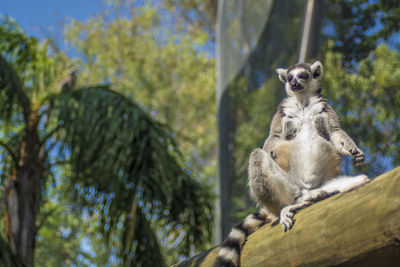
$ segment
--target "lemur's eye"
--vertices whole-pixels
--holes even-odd
[[[299,78],[302,79],[307,80],[309,78],[309,74],[307,72],[303,72],[299,74]]]
[[[293,79],[293,75],[289,75],[288,77],[288,81],[291,82]]]

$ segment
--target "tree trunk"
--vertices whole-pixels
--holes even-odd
[[[37,131],[38,123],[38,118],[37,113],[32,113],[27,124],[26,133],[21,142],[18,153],[18,163],[13,172],[12,179],[9,184],[6,202],[9,240],[10,246],[15,254],[28,266],[33,266],[35,239],[37,230],[36,223],[40,198],[40,181],[44,168],[44,164],[43,157],[40,152],[40,144]]]
[[[295,216],[296,221],[292,229],[285,234],[279,225],[275,226],[266,225],[250,236],[244,246],[241,256],[241,267],[252,266],[377,266],[397,266],[400,261],[400,167],[374,179],[371,183],[347,193],[336,195],[313,205],[301,211]],[[218,247],[205,252],[177,265],[181,267],[186,266],[213,266],[218,252]]]

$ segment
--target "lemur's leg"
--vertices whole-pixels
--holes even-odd
[[[327,181],[326,183],[322,185],[321,189],[324,190],[329,193],[330,192],[345,192],[351,190],[360,186],[370,181],[370,180],[366,175],[362,174],[363,175],[353,176],[340,176],[331,180]]]
[[[290,185],[287,185],[288,181],[285,173],[265,150],[257,149],[250,155],[249,168],[249,185],[252,198],[262,207],[260,211],[249,215],[243,222],[233,227],[233,228],[219,250],[217,261],[215,266],[238,266],[240,259],[240,252],[248,236],[266,223],[277,220],[281,207],[293,202],[294,198],[291,192],[292,189]]]
[[[265,150],[257,149],[250,155],[249,170],[249,183],[250,193],[254,200],[260,205],[264,207],[271,213],[280,218],[279,222],[286,232],[294,223],[293,218],[294,214],[300,209],[308,205],[306,202],[293,204],[298,196],[299,197],[301,193],[298,189],[289,182],[288,176],[271,157]]]
[[[301,197],[296,202],[302,203],[306,202],[307,203],[314,203],[338,193],[340,193],[348,191],[358,187],[370,181],[370,179],[365,175],[359,175],[354,177],[350,176],[340,176],[326,182],[319,188],[307,191],[303,191]]]
[[[370,181],[370,179],[365,175],[359,175],[354,177],[346,176],[340,176],[334,179],[330,180],[324,184],[319,188],[311,190],[304,190],[301,197],[297,199],[295,204],[290,205],[283,208],[280,213],[280,223],[284,231],[286,231],[292,227],[294,223],[293,217],[297,212],[305,207],[309,206],[314,203],[327,198],[335,194],[348,191],[358,187]]]
[[[248,182],[251,196],[260,206],[265,207],[276,216],[279,216],[280,209],[286,205],[294,203],[295,198],[301,193],[297,192],[294,186],[290,184],[288,176],[279,166],[265,150],[259,149],[255,149],[250,156],[249,165],[249,180]]]

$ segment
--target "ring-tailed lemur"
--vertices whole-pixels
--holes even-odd
[[[287,96],[282,102],[273,118],[270,129],[270,133],[264,144],[263,149],[257,149],[252,152],[249,162],[249,184],[251,198],[261,207],[260,211],[246,217],[244,222],[234,227],[220,248],[216,266],[239,266],[240,252],[248,236],[267,222],[278,220],[284,231],[290,229],[294,222],[293,217],[297,211],[317,201],[339,192],[344,192],[370,181],[366,175],[359,175],[354,177],[340,176],[341,155],[352,155],[356,166],[364,161],[364,153],[358,148],[354,142],[340,127],[336,113],[321,94],[320,83],[323,71],[322,64],[317,61],[312,64],[299,63],[287,69],[276,69],[279,79],[284,83]]]

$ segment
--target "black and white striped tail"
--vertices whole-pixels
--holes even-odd
[[[243,222],[233,227],[231,231],[226,239],[222,244],[216,261],[215,267],[238,267],[240,262],[240,254],[244,244],[248,236],[255,231],[265,224],[269,222],[269,219],[266,213],[260,211],[252,214],[248,215]]]

